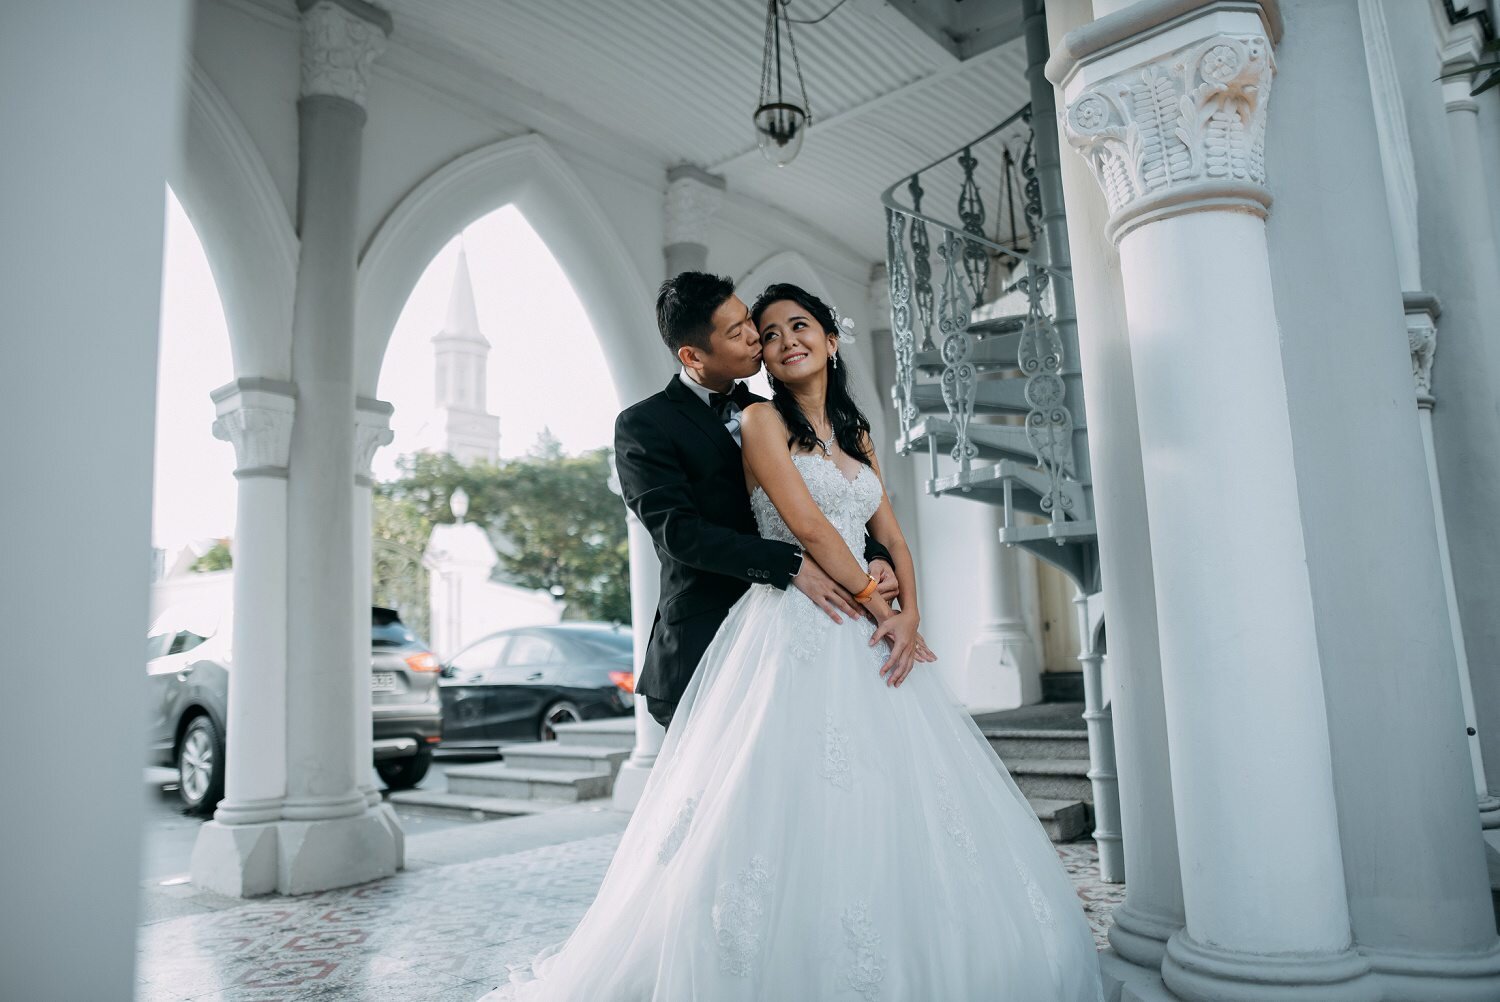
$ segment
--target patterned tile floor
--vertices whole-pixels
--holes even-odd
[[[545,946],[565,938],[590,904],[621,836],[614,832],[469,861],[434,865],[420,862],[393,878],[353,888],[294,898],[263,898],[240,903],[226,899],[196,912],[143,925],[138,939],[137,1002],[200,1000],[215,1002],[288,1002],[307,999],[422,1000],[465,1002],[476,1000],[508,977],[508,965],[524,963]],[[1096,880],[1096,851],[1092,842],[1058,846],[1059,855],[1075,883],[1102,948],[1111,910],[1124,898],[1123,885],[1104,885]]]

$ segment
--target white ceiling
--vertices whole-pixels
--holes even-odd
[[[884,239],[879,193],[893,181],[977,136],[1017,110],[1027,100],[1022,43],[1015,38],[1020,0],[849,0],[820,24],[794,26],[814,122],[796,162],[778,170],[759,157],[750,120],[758,97],[765,17],[763,0],[390,0],[397,27],[391,42],[433,56],[451,53],[453,67],[476,65],[549,100],[589,129],[664,167],[687,162],[725,176],[730,189],[759,199],[808,221],[873,262],[883,257]],[[791,0],[792,17],[811,18],[828,10],[835,0]]]

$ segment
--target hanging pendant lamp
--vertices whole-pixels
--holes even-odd
[[[810,123],[810,112],[791,27],[786,11],[786,0],[768,0],[766,29],[759,103],[754,115],[759,149],[769,162],[779,167],[789,163],[797,156]],[[795,77],[795,91],[784,91],[783,83],[782,34],[791,56],[791,67]]]

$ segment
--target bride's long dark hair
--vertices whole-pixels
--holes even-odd
[[[865,465],[872,465],[863,442],[871,427],[849,392],[847,385],[847,365],[832,365],[832,359],[825,369],[826,379],[825,413],[832,427],[836,441],[843,452]],[[826,335],[837,336],[839,330],[831,308],[816,296],[794,284],[778,283],[765,288],[752,307],[752,319],[758,328],[763,313],[774,302],[786,300],[795,302],[805,310]],[[810,422],[789,390],[767,372],[767,377],[773,391],[772,402],[789,429],[788,443],[809,452],[819,449],[818,439]]]

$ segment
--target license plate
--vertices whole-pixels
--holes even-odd
[[[396,689],[396,676],[394,672],[372,672],[371,679],[371,689],[374,691],[387,691]]]

